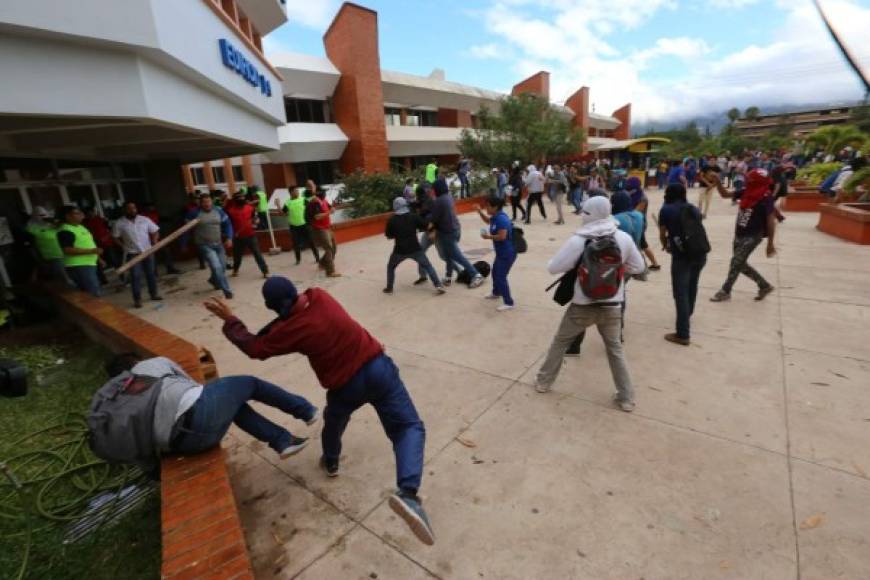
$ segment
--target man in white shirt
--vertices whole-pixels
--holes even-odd
[[[589,240],[612,236],[619,248],[624,268],[624,276],[615,295],[605,300],[595,300],[587,297],[577,279],[574,283],[574,292],[572,301],[565,313],[536,379],[536,390],[541,393],[549,392],[559,373],[566,350],[573,340],[589,326],[595,325],[604,341],[611,370],[617,391],[614,401],[619,408],[630,413],[635,407],[634,392],[621,341],[621,304],[625,298],[625,280],[629,275],[642,273],[645,269],[645,264],[631,236],[619,230],[616,220],[611,216],[611,203],[606,197],[594,197],[585,202],[582,209],[583,226],[572,235],[548,264],[548,271],[555,275],[575,270]]]
[[[537,204],[543,218],[545,220],[547,219],[542,199],[545,183],[545,176],[533,165],[528,165],[527,172],[524,182],[528,189],[528,195],[526,217],[525,224],[530,224],[531,218],[531,210],[533,203]]]
[[[129,200],[124,207],[124,215],[115,222],[112,235],[123,249],[125,263],[150,248],[159,239],[159,228],[153,221],[146,217],[138,214],[137,205]],[[135,308],[141,308],[141,280],[143,273],[145,277],[151,299],[155,301],[163,300],[158,291],[155,269],[155,257],[151,255],[130,269],[131,279],[131,286]]]

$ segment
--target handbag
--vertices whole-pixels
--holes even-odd
[[[574,296],[575,284],[577,280],[577,272],[582,260],[585,249],[584,245],[584,252],[582,252],[574,267],[566,272],[559,278],[547,287],[545,291],[548,292],[555,286],[556,290],[553,296],[553,300],[562,307],[571,302]]]

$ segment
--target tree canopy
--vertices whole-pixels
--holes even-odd
[[[463,130],[459,139],[459,148],[463,155],[475,158],[482,164],[492,166],[508,166],[515,160],[526,162],[569,156],[580,153],[584,137],[582,130],[573,126],[570,119],[564,117],[544,99],[529,93],[515,96],[507,96],[500,101],[498,111],[494,112],[485,107],[481,108],[477,115],[479,124],[477,128]]]

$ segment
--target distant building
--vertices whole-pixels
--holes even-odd
[[[749,138],[763,137],[776,128],[784,126],[790,127],[792,135],[797,138],[803,138],[821,126],[844,124],[849,122],[854,105],[841,105],[822,108],[810,109],[789,112],[760,115],[756,119],[741,118],[736,121],[734,127],[739,136]]]

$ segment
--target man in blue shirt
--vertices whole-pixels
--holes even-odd
[[[687,180],[685,170],[681,162],[677,160],[671,161],[671,166],[667,178],[667,185],[679,184],[686,188],[688,188]]]

